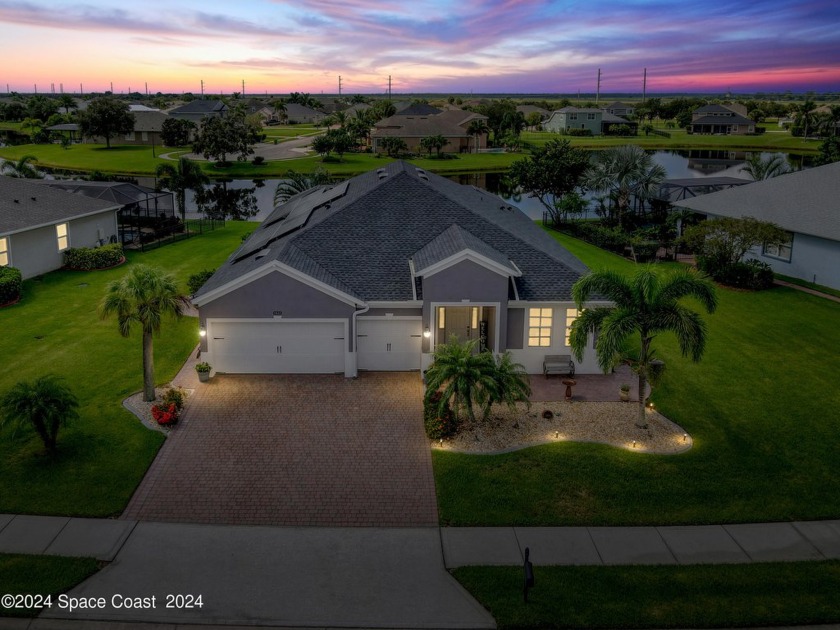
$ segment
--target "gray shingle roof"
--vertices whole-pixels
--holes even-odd
[[[0,234],[14,233],[40,226],[53,224],[92,214],[109,210],[117,210],[120,206],[112,202],[94,199],[45,186],[37,181],[0,176]]]
[[[220,100],[197,99],[168,111],[171,114],[203,114],[217,112],[227,109],[227,106]]]
[[[513,274],[517,274],[517,271],[506,256],[473,235],[456,224],[453,224],[413,255],[415,269],[418,274],[424,269],[463,251],[470,250],[505,267]]]
[[[509,206],[498,197],[477,188],[461,185],[436,175],[423,173],[412,165],[399,161],[348,180],[346,194],[314,210],[304,226],[268,244],[260,258],[255,254],[237,259],[239,252],[235,252],[198,293],[198,298],[274,260],[309,274],[313,263],[325,273],[322,281],[363,301],[405,301],[414,299],[408,260],[438,238],[441,244],[450,237],[441,235],[456,226],[463,240],[500,260],[512,260],[523,274],[515,280],[522,300],[570,300],[573,283],[587,271],[586,267],[520,211]],[[262,238],[262,228],[256,231],[240,250],[248,249],[250,241]],[[296,251],[286,247],[290,242]],[[301,255],[308,257],[304,265]]]
[[[762,220],[770,221],[789,231],[816,236],[840,242],[840,161],[829,165],[808,169],[674,203],[700,213],[731,217],[749,216]]]

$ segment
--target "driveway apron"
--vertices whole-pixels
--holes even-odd
[[[172,431],[122,517],[145,521],[180,522],[215,524],[344,527],[413,527],[438,525],[430,449],[422,427],[422,384],[416,373],[364,373],[355,380],[333,375],[217,375],[208,383],[198,383],[180,424]]]

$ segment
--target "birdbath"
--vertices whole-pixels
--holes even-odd
[[[568,378],[570,379],[563,379],[562,384],[566,385],[565,396],[565,401],[571,401],[572,397],[572,387],[576,384],[576,380]]]

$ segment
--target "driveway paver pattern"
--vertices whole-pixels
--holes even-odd
[[[197,384],[180,424],[172,431],[122,517],[135,520],[243,525],[416,527],[437,525],[437,510],[429,445],[422,426],[422,382],[416,373],[362,373],[356,380],[333,375],[217,375],[208,383]]]

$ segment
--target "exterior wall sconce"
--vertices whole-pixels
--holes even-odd
[[[199,336],[202,337],[202,338],[206,336],[207,332],[205,327],[203,326],[201,326],[199,330]]]
[[[424,338],[430,338],[431,334],[430,328],[429,327],[425,327],[423,334]]]

